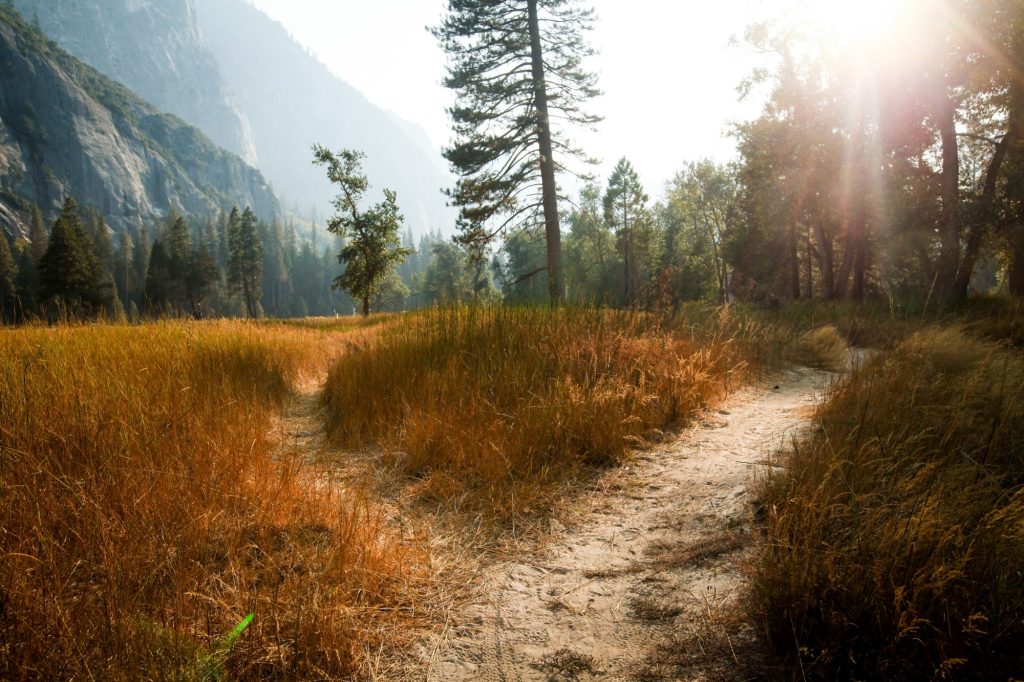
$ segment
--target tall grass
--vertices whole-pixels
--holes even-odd
[[[735,328],[726,316],[711,316],[715,324],[689,328],[679,320],[669,325],[652,316],[595,310],[496,309],[441,309],[408,318],[382,332],[359,351],[346,354],[331,368],[324,393],[331,437],[347,447],[378,446],[407,473],[425,481],[425,492],[444,502],[468,503],[476,510],[507,517],[544,509],[552,484],[578,473],[581,467],[610,465],[622,461],[629,449],[668,426],[679,424],[741,382],[748,371],[748,346],[734,339]]]
[[[775,649],[812,679],[1011,679],[1024,669],[1024,576],[1024,360],[1018,352],[970,336],[958,328],[933,328],[912,336],[891,353],[854,372],[849,380],[837,386],[817,415],[818,432],[794,451],[788,472],[769,481],[768,541],[752,568],[753,611]]]
[[[269,429],[290,384],[323,359],[321,337],[312,331],[261,328],[240,323],[193,324],[167,323],[137,327],[34,328],[0,333],[0,677],[6,679],[177,679],[338,678],[359,671],[367,647],[377,648],[386,629],[414,610],[422,559],[390,536],[367,503],[343,497],[305,476],[296,459],[276,450]],[[231,647],[225,636],[251,611],[256,619]]]

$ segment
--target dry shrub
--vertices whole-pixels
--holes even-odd
[[[495,309],[440,309],[409,318],[385,330],[362,349],[342,356],[329,374],[324,394],[331,438],[348,448],[379,445],[410,474],[425,479],[427,492],[443,501],[463,499],[476,509],[502,516],[537,511],[550,484],[572,475],[583,467],[618,464],[630,449],[658,430],[689,418],[695,411],[723,396],[729,379],[742,381],[744,352],[721,327],[701,332],[704,336],[669,330],[652,316],[595,310]]]
[[[38,328],[0,333],[0,672],[4,679],[176,679],[342,677],[359,670],[367,647],[377,648],[384,631],[414,607],[420,559],[391,538],[368,505],[315,485],[294,458],[275,452],[268,427],[291,382],[321,359],[320,335],[306,331],[264,328],[240,323],[194,324],[170,323],[139,327]],[[223,637],[251,611],[256,620],[231,648]]]
[[[1024,576],[1024,384],[1024,357],[971,337],[957,329],[932,329],[913,336],[891,353],[860,369],[838,387],[816,417],[821,430],[794,452],[789,472],[769,482],[770,507],[765,548],[752,568],[753,612],[775,650],[801,666],[805,676],[821,679],[1008,679],[1024,670]]]
[[[835,326],[827,325],[807,332],[801,336],[798,344],[796,357],[800,363],[815,368],[838,372],[848,369],[850,362],[850,351],[848,345]]]

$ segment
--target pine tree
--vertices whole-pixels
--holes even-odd
[[[37,315],[39,311],[39,300],[40,294],[38,268],[33,260],[32,245],[25,243],[20,244],[16,243],[14,254],[15,262],[18,273],[15,283],[18,299],[18,319],[22,320]]]
[[[625,282],[624,301],[627,306],[637,305],[641,281],[641,231],[646,227],[649,220],[647,209],[648,196],[644,192],[638,175],[630,162],[623,157],[613,170],[604,199],[605,221],[618,235],[624,264],[624,274]]]
[[[229,271],[228,280],[231,291],[242,296],[248,317],[255,318],[259,316],[260,311],[263,247],[260,238],[257,219],[249,207],[240,215],[237,207],[232,210],[228,220]]]
[[[133,299],[133,293],[136,287],[133,274],[132,259],[134,248],[134,243],[129,233],[124,229],[120,234],[114,260],[114,271],[113,276],[117,291],[123,308],[128,309]]]
[[[168,262],[167,298],[170,305],[177,311],[184,311],[192,308],[188,288],[189,272],[193,253],[191,234],[187,223],[183,217],[172,211],[168,218],[163,240]]]
[[[110,300],[111,294],[108,279],[95,252],[93,243],[81,223],[76,202],[69,197],[65,202],[62,212],[52,229],[47,250],[40,261],[39,268],[41,296],[44,302],[54,302],[67,306],[68,312],[77,315],[96,313]]]
[[[134,244],[131,256],[131,268],[133,285],[130,298],[131,302],[135,304],[136,308],[146,308],[145,292],[151,249],[148,230],[143,227],[139,232]]]
[[[340,193],[333,202],[337,213],[329,222],[329,231],[347,240],[338,257],[339,262],[345,266],[343,274],[335,280],[333,287],[343,289],[362,302],[362,315],[369,316],[371,301],[376,298],[412,250],[402,246],[399,231],[404,218],[399,212],[395,191],[384,189],[385,200],[364,211],[360,210],[359,204],[368,188],[368,182],[361,169],[362,153],[344,149],[336,154],[318,145],[314,148],[315,164],[326,166],[329,180],[340,187]]]
[[[591,126],[599,120],[581,109],[585,101],[598,94],[595,76],[582,69],[583,61],[593,53],[583,38],[593,24],[593,11],[580,8],[577,0],[449,0],[447,17],[434,32],[451,60],[444,84],[458,93],[457,103],[450,112],[457,141],[444,154],[460,178],[449,196],[461,212],[460,226],[463,243],[486,242],[507,230],[539,224],[543,215],[547,253],[548,291],[553,304],[562,301],[565,295],[556,173],[566,169],[565,157],[583,159],[582,153],[567,140],[565,130],[552,124],[553,119],[560,126]]]
[[[48,238],[44,222],[38,205],[33,204],[31,210],[31,225],[29,235],[31,246],[30,252],[34,264],[38,266],[39,263],[46,251]]]
[[[193,248],[187,271],[186,287],[192,316],[197,318],[204,317],[204,307],[219,278],[219,272],[213,256],[205,243],[201,242]]]
[[[0,323],[13,323],[16,317],[18,296],[16,285],[18,273],[7,238],[2,229],[0,229]]]
[[[171,260],[162,242],[158,238],[154,243],[148,259],[143,298],[145,307],[149,314],[158,316],[171,311],[174,307],[173,299],[174,293],[173,277],[171,270]]]

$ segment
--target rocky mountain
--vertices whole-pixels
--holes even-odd
[[[15,0],[14,4],[24,17],[37,22],[42,31],[71,54],[132,90],[157,108],[177,116],[201,130],[221,147],[238,155],[252,165],[257,165],[257,155],[249,124],[222,80],[214,58],[206,49],[198,25],[194,0]]]
[[[217,144],[255,160],[286,207],[305,216],[326,215],[335,192],[320,169],[312,165],[311,145],[358,148],[367,154],[365,169],[379,196],[381,187],[394,188],[408,224],[419,235],[436,228],[447,230],[454,224],[455,212],[448,208],[440,189],[451,182],[440,154],[419,127],[380,109],[335,75],[294,40],[284,28],[244,0],[14,0],[26,17],[38,16],[43,31],[71,53],[207,133]]]
[[[198,130],[148,104],[131,91],[67,54],[6,5],[0,4],[0,220],[9,232],[21,232],[20,218],[24,200],[35,202],[52,215],[68,194],[103,213],[112,226],[133,229],[165,214],[173,206],[189,215],[208,215],[230,205],[251,205],[262,217],[273,218],[281,208],[263,176],[236,156],[219,148]]]

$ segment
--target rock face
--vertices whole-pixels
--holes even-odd
[[[256,166],[257,155],[248,121],[225,86],[214,58],[206,49],[198,25],[194,0],[16,0],[15,5],[25,18],[38,21],[40,29],[69,53],[129,88],[158,109],[175,115],[204,132],[215,143]]]
[[[442,158],[419,126],[402,120],[372,104],[362,94],[331,73],[292,38],[284,28],[244,0],[15,0],[15,5],[30,21],[35,15],[43,32],[73,55],[133,90],[152,104],[203,130],[216,143],[260,167],[289,211],[310,217],[327,214],[334,192],[321,168],[312,166],[311,146],[316,142],[332,148],[356,148],[368,154],[364,168],[379,198],[383,187],[395,189],[408,225],[418,234],[433,229],[450,230],[457,214],[447,206],[441,190],[452,182]]]
[[[364,168],[378,196],[384,186],[395,190],[408,225],[419,235],[435,228],[448,233],[454,225],[456,212],[447,207],[441,189],[453,183],[439,151],[433,148],[421,127],[401,120],[371,103],[365,96],[340,79],[290,37],[287,30],[244,0],[198,0],[197,11],[203,38],[251,123],[261,166],[286,206],[296,206],[305,213],[315,206],[320,211],[330,210],[328,202],[335,192],[326,179],[323,169],[312,166],[311,146],[316,142],[335,149],[347,146],[367,153]]]
[[[165,214],[172,206],[191,216],[209,215],[231,205],[250,206],[263,217],[271,218],[279,214],[279,204],[261,174],[235,156],[215,146],[204,134],[170,115],[158,111],[129,90],[68,55],[11,10],[0,5],[0,202],[16,210],[18,196],[35,202],[51,216],[68,195],[104,214],[111,226],[133,230]],[[22,229],[5,219],[9,233]]]

